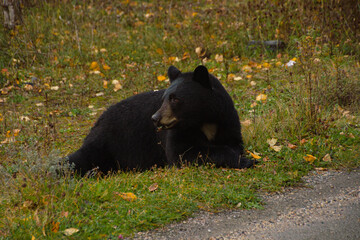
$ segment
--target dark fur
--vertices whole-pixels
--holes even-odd
[[[171,82],[169,89],[139,94],[124,100],[112,106],[102,114],[86,138],[81,148],[69,156],[69,162],[75,164],[75,170],[83,174],[95,167],[105,173],[112,170],[142,169],[148,169],[155,165],[159,166],[170,165],[178,165],[185,162],[210,162],[222,167],[241,168],[253,166],[253,162],[240,156],[244,154],[239,119],[231,98],[221,84],[214,76],[210,75],[205,67],[199,66],[194,72],[182,73],[172,65],[167,72]],[[167,128],[160,123],[165,113],[169,116],[177,119],[176,124],[169,129],[158,132],[157,127]],[[209,140],[201,129],[206,124],[217,126],[214,138]]]

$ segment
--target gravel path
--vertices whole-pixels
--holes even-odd
[[[266,194],[262,196],[266,205],[264,210],[240,210],[223,212],[216,214],[201,212],[194,217],[177,224],[173,224],[157,230],[136,234],[134,239],[207,239],[211,240],[234,239],[284,239],[288,240],[315,239],[337,240],[346,239],[355,240],[360,238],[360,168],[351,172],[328,171],[324,172],[315,172],[304,178],[305,186],[300,188],[289,188],[284,193]]]

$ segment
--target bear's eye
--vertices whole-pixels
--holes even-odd
[[[178,97],[177,99],[176,96],[173,94],[172,93],[169,97],[169,101],[172,103],[178,103],[179,101]]]

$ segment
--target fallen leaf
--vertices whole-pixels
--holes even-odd
[[[51,231],[55,233],[57,233],[59,229],[59,224],[61,223],[57,222],[54,222],[53,220],[52,225]]]
[[[242,68],[242,71],[247,72],[252,72],[252,68],[248,65],[244,65]]]
[[[164,75],[161,75],[157,76],[157,78],[158,81],[162,81],[166,80],[166,77]]]
[[[32,235],[32,236],[31,240],[35,240],[36,239],[35,236]]]
[[[104,80],[103,81],[103,88],[107,89],[108,81]]]
[[[114,85],[114,89],[112,89],[116,92],[121,89],[123,88],[121,84],[119,83],[118,83]]]
[[[240,76],[236,76],[238,77],[234,77],[234,81],[238,81],[242,80],[242,77]]]
[[[231,59],[235,62],[237,62],[241,59],[240,58],[236,56]]]
[[[289,62],[284,65],[288,68],[293,66],[297,63],[295,62],[297,61],[291,60]]]
[[[311,165],[317,158],[316,157],[309,154],[307,154],[307,155],[303,157],[305,161],[309,162]]]
[[[61,212],[60,216],[67,218],[69,213],[68,211],[64,212]]]
[[[301,139],[300,142],[301,145],[305,144],[308,140],[304,139]]]
[[[59,90],[59,86],[51,86],[50,89],[55,91]]]
[[[271,139],[267,139],[267,142],[270,146],[274,146],[276,144],[277,140],[278,139],[273,138]]]
[[[190,58],[190,54],[188,52],[184,52],[182,59],[183,60]]]
[[[260,95],[256,96],[256,101],[263,101],[263,102],[267,100],[267,95],[265,94],[258,94]]]
[[[282,147],[282,145],[278,146],[270,146],[270,148],[277,152],[281,151]]]
[[[97,62],[95,61],[93,61],[90,65],[90,70],[96,71],[100,71],[100,68]]]
[[[98,92],[100,93],[96,93],[95,96],[100,97],[98,96],[103,96],[105,94],[102,92]]]
[[[14,137],[18,136],[18,135],[21,130],[19,129],[14,129],[13,132],[14,132],[13,136],[16,136]]]
[[[205,54],[204,48],[203,50],[201,47],[197,47],[195,50],[195,51],[198,56],[199,57],[203,57]]]
[[[250,84],[251,86],[255,86],[256,84],[256,82],[255,81],[251,81]]]
[[[291,149],[296,149],[297,147],[297,146],[290,143],[288,143],[287,146]]]
[[[328,169],[320,167],[319,168],[315,168],[315,170],[320,171],[326,171]]]
[[[215,57],[216,62],[223,62],[223,55],[219,54],[216,54]]]
[[[269,69],[271,65],[268,63],[266,62],[262,64],[263,67]]]
[[[75,233],[79,232],[79,229],[73,228],[69,228],[63,231],[64,235],[69,236],[73,235]]]
[[[159,184],[155,183],[153,184],[148,188],[150,192],[152,192],[156,190],[157,188],[158,190],[158,185]]]
[[[126,193],[115,193],[125,200],[131,202],[137,199],[136,195],[130,192]]]
[[[229,81],[233,80],[235,78],[235,74],[228,74],[227,79]]]
[[[250,119],[246,119],[248,120],[241,121],[241,124],[244,126],[250,126],[251,124],[251,120]]]
[[[163,55],[164,53],[162,49],[161,48],[157,48],[156,51],[159,55]]]
[[[107,65],[107,64],[103,64],[103,69],[106,71],[111,69],[112,68]]]
[[[321,159],[326,162],[331,162],[332,160],[330,154],[327,154]]]
[[[253,153],[249,151],[248,151],[251,155],[252,157],[256,159],[260,159],[261,157],[255,153]]]
[[[25,84],[24,88],[26,91],[30,91],[33,90],[33,86],[29,84]]]

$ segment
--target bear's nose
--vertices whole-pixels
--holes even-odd
[[[155,112],[157,113],[153,114],[151,118],[155,125],[158,125],[159,122],[161,117],[159,113],[160,112]]]

